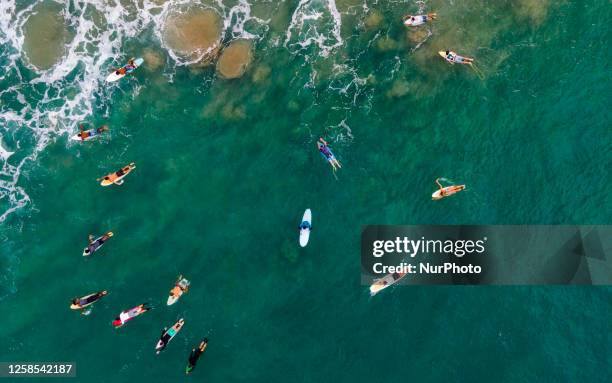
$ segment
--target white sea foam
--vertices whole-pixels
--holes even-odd
[[[122,50],[124,41],[140,35],[151,27],[163,48],[162,31],[167,15],[194,2],[190,0],[171,0],[160,5],[148,0],[87,0],[72,2],[55,0],[63,7],[61,14],[73,37],[66,45],[64,54],[55,65],[46,70],[39,70],[29,62],[24,52],[24,25],[42,1],[33,3],[21,10],[17,5],[17,0],[1,0],[0,5],[0,58],[5,63],[0,78],[6,86],[0,90],[0,134],[6,138],[0,149],[0,201],[8,202],[8,208],[0,213],[0,222],[4,221],[9,214],[28,204],[30,199],[24,188],[19,185],[20,176],[24,167],[35,163],[38,155],[47,145],[61,135],[70,135],[76,130],[79,123],[90,118],[94,109],[109,103],[108,94],[104,89],[118,84],[109,85],[104,80],[110,69],[123,63],[127,58]],[[226,7],[220,0],[213,6],[223,19],[223,33],[230,33],[230,38],[261,38],[267,30],[268,21],[251,16],[251,5],[245,0],[240,0],[233,7]],[[168,49],[168,53],[174,60],[176,65],[186,65],[198,60],[186,61]],[[256,26],[255,31],[246,31],[247,21]],[[44,84],[42,93],[37,91]],[[28,83],[24,78],[32,78]]]
[[[125,41],[152,31],[162,48],[166,48],[175,66],[192,64],[209,52],[201,52],[201,57],[186,59],[178,56],[165,46],[163,39],[164,23],[169,15],[195,5],[192,0],[171,0],[160,4],[147,0],[85,0],[76,2],[56,1],[62,8],[61,16],[70,30],[72,38],[67,42],[64,53],[55,65],[45,70],[39,70],[30,63],[24,52],[24,24],[43,1],[36,2],[24,8],[16,5],[18,0],[1,0],[0,5],[0,58],[5,65],[0,75],[4,87],[0,91],[0,134],[4,137],[0,146],[0,198],[4,211],[0,211],[0,223],[16,210],[29,204],[31,199],[20,183],[22,170],[35,164],[39,153],[59,136],[73,134],[79,123],[90,119],[94,109],[109,109],[110,103],[109,96],[120,83],[108,84],[104,80],[109,71],[129,58],[122,48]],[[292,15],[283,39],[268,42],[268,46],[284,45],[292,54],[304,54],[307,62],[316,57],[328,58],[345,43],[341,35],[342,17],[334,0],[300,0]],[[213,9],[220,15],[223,25],[222,35],[224,40],[241,38],[259,40],[267,34],[270,20],[254,17],[251,4],[246,0],[238,0],[227,6],[220,0],[196,5]],[[366,83],[351,63],[341,62],[335,65],[327,89],[346,99],[347,105],[355,105]],[[345,137],[351,137],[348,120],[344,119],[336,125]],[[314,87],[318,72],[311,66],[308,84],[303,85]],[[358,6],[350,12],[358,12]],[[367,10],[365,1],[362,9]]]
[[[334,0],[300,0],[292,15],[290,24],[285,35],[285,46],[295,53],[310,47],[316,47],[319,55],[326,57],[336,48],[342,46],[343,42],[341,31],[342,20],[340,12],[338,11]]]
[[[251,15],[251,4],[246,0],[239,0],[239,2],[228,10],[227,8],[223,6],[224,16],[224,31],[231,31],[231,39],[261,39],[268,30],[268,24],[271,19],[262,19]],[[263,33],[256,34],[245,29],[245,24],[250,21],[259,26]]]
[[[2,159],[6,161],[14,152],[10,152],[3,146],[2,137],[1,135],[0,138],[0,159]]]

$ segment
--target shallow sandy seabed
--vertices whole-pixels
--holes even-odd
[[[378,51],[385,52],[390,51],[396,49],[397,49],[398,45],[396,41],[390,37],[385,36],[381,38],[379,38],[376,42],[376,47]]]
[[[422,42],[427,38],[430,33],[429,30],[425,27],[421,28],[413,28],[409,29],[406,33],[406,38],[409,43],[417,44]]]
[[[42,5],[35,7],[34,12],[28,19],[24,26],[24,51],[30,63],[40,69],[46,69],[50,68],[58,62],[65,52],[65,45],[70,36],[64,19],[61,13],[61,7],[53,3],[45,3]]]
[[[384,18],[380,11],[379,11],[375,9],[368,13],[364,20],[364,24],[367,29],[374,29],[380,26]]]
[[[252,59],[252,45],[250,41],[246,40],[236,40],[223,50],[217,64],[217,70],[221,76],[227,79],[231,79],[240,77],[244,74]]]
[[[398,79],[393,82],[391,89],[386,92],[386,96],[390,98],[397,97],[401,97],[407,94],[410,90],[410,85],[406,80],[400,79]]]
[[[438,19],[425,28],[415,28],[414,35],[407,31],[406,40],[415,43],[421,42],[420,37],[421,30],[431,29],[433,34],[422,47],[409,56],[409,60],[414,63],[421,74],[425,74],[432,81],[439,81],[444,79],[437,66],[431,63],[437,60],[443,62],[437,54],[439,50],[451,49],[462,55],[475,58],[476,64],[483,73],[485,78],[499,67],[509,55],[514,46],[497,47],[493,49],[488,49],[501,34],[516,26],[515,21],[530,27],[538,27],[547,17],[551,6],[560,3],[552,3],[548,0],[519,0],[515,6],[511,8],[511,12],[504,13],[503,17],[493,18],[486,17],[477,9],[466,4],[457,4],[453,6],[442,6],[436,9],[438,13]],[[445,71],[448,75],[458,68],[449,67]]]
[[[253,72],[252,79],[254,83],[259,84],[260,84],[266,81],[268,77],[271,72],[271,68],[267,65],[263,64],[257,67]]]
[[[232,121],[242,120],[246,118],[246,109],[244,105],[242,105],[243,100],[229,89],[221,89],[213,101],[207,103],[202,110],[202,118],[208,119],[213,118],[217,118],[220,116],[225,119]]]
[[[548,11],[550,4],[550,0],[519,0],[517,5],[514,9],[517,16],[521,17],[528,18],[536,25],[540,25],[548,15]],[[560,4],[564,1],[559,1]]]
[[[176,54],[190,60],[194,60],[203,55],[202,60],[206,60],[215,56],[221,40],[221,19],[217,12],[210,9],[195,8],[191,8],[186,11],[172,13],[167,17],[163,32],[164,43]]]
[[[145,48],[142,56],[145,61],[144,67],[149,71],[156,71],[164,66],[164,58],[161,52],[154,50],[150,48]]]

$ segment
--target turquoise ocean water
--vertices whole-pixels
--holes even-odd
[[[470,1],[384,2],[349,0],[265,2],[245,0],[216,2],[161,1],[3,2],[0,6],[0,162],[0,311],[2,315],[0,361],[76,361],[79,382],[174,382],[188,380],[215,382],[378,382],[393,380],[424,382],[610,382],[610,321],[612,290],[607,287],[396,287],[371,298],[360,282],[360,230],[365,224],[609,224],[612,201],[607,189],[612,161],[610,126],[610,2],[603,0],[575,1]],[[206,8],[217,14],[222,47],[239,38],[251,42],[251,60],[241,78],[224,79],[216,68],[216,57],[207,66],[171,47],[167,23],[174,17],[187,19]],[[68,309],[69,299],[103,289],[110,291],[87,317]],[[110,126],[110,134],[85,144],[67,140],[81,122]],[[430,199],[437,176],[469,186],[467,191],[434,204]],[[138,55],[146,61],[131,77],[110,85],[103,81],[112,68]],[[96,179],[133,161],[138,166],[121,187],[100,188]],[[110,324],[118,312],[148,301],[155,308],[117,331]],[[185,317],[185,327],[161,355],[153,353],[161,329]],[[482,77],[467,67],[446,64],[436,52],[448,48],[475,58]],[[89,233],[100,234],[110,229],[116,235],[89,260],[80,256]],[[408,32],[401,22],[403,13],[437,11],[438,21]],[[192,281],[191,291],[172,307],[164,305],[169,290],[180,272]],[[325,137],[344,166],[334,175],[315,148],[317,137]],[[312,208],[314,229],[308,247],[299,249],[297,227],[305,208]],[[206,335],[210,345],[191,377],[183,374],[189,351]],[[178,34],[191,43],[204,27],[196,22]]]

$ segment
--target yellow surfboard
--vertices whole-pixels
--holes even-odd
[[[121,169],[116,172],[107,175],[101,179],[100,186],[108,186],[112,184],[121,185],[123,182],[123,178],[129,174],[132,170],[136,168],[135,163],[130,163],[129,165],[125,166]]]

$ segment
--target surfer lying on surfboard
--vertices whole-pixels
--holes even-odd
[[[80,131],[78,135],[81,140],[84,141],[100,134],[104,132],[109,130],[109,128],[105,125],[102,126],[94,130],[94,129],[85,130],[83,124],[79,124],[79,129]]]
[[[101,178],[98,178],[97,181],[101,181],[101,186],[108,186],[112,184],[119,185],[123,185],[123,178],[129,174],[135,167],[135,163],[131,163],[125,166],[119,170],[113,173],[107,175]]]
[[[106,295],[107,295],[107,291],[105,290],[103,291],[87,295],[83,297],[79,298],[75,298],[72,300],[70,308],[74,310],[81,310],[82,315],[88,315],[91,311],[91,305]]]
[[[443,187],[439,181],[441,179],[439,178],[435,181],[439,188],[439,190],[438,190],[432,194],[432,199],[434,200],[438,200],[446,197],[456,193],[465,189],[465,185],[454,185],[446,187]]]
[[[473,63],[474,59],[458,55],[458,54],[452,51],[448,50],[444,51],[446,52],[439,52],[441,56],[442,56],[446,59],[445,60],[453,64],[455,63],[462,64],[467,64],[469,65]]]
[[[434,13],[429,13],[425,15],[407,15],[403,16],[403,21],[404,25],[409,26],[418,26],[423,24],[429,21],[436,20],[438,14]]]
[[[340,163],[336,158],[331,150],[328,146],[327,142],[322,138],[319,138],[319,141],[317,141],[317,145],[318,149],[323,157],[329,162],[332,167],[334,171],[341,167]]]
[[[164,350],[168,344],[174,337],[182,328],[184,324],[184,319],[180,318],[170,329],[166,328],[163,329],[161,334],[160,339],[156,345],[155,349],[157,354]]]
[[[88,256],[92,254],[102,247],[107,240],[113,236],[113,233],[109,231],[103,235],[97,238],[90,234],[88,238],[88,246],[84,248],[83,256]]]
[[[190,284],[191,283],[180,274],[175,283],[175,285],[171,290],[167,301],[167,305],[171,305],[175,303],[183,294],[188,292]]]
[[[136,68],[135,61],[134,63],[135,58],[131,58],[126,65],[116,70],[115,73],[117,75],[124,75],[131,72],[135,70]]]
[[[146,307],[147,303],[143,303],[131,309],[126,311],[122,311],[116,319],[112,323],[115,328],[118,328],[122,326],[127,322],[140,315],[150,310],[150,307]]]
[[[188,359],[188,364],[186,368],[186,374],[188,374],[192,372],[195,367],[197,362],[200,357],[204,352],[206,348],[208,343],[208,339],[204,338],[203,340],[198,347],[199,348],[193,348]]]

